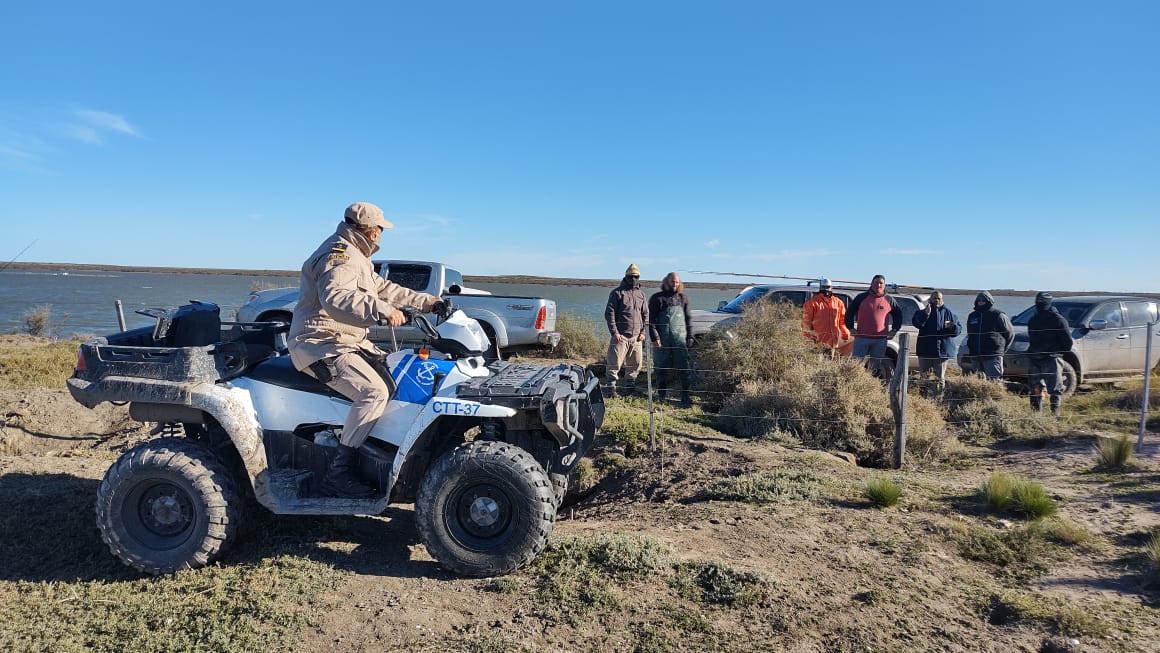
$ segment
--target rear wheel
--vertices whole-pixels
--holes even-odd
[[[1072,364],[1064,360],[1060,360],[1062,392],[1062,397],[1069,397],[1074,393],[1078,386],[1078,381],[1079,375]]]
[[[506,574],[527,564],[545,547],[554,525],[556,506],[552,483],[540,464],[524,450],[504,442],[474,441],[460,446],[437,460],[424,477],[416,497],[416,516],[420,537],[429,552],[444,568],[461,575],[479,577]]]
[[[240,522],[240,502],[230,472],[217,456],[199,443],[179,438],[165,438],[143,443],[125,452],[107,472],[97,491],[96,517],[101,536],[112,552],[126,564],[146,573],[159,574],[204,566],[219,557],[234,539]]]
[[[480,323],[488,339],[488,348],[484,351],[483,355],[485,362],[489,364],[500,359],[500,354],[497,337],[493,329],[487,323]]]

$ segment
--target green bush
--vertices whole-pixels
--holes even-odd
[[[1076,546],[1082,548],[1089,549],[1093,547],[1095,540],[1091,533],[1072,521],[1056,517],[1049,517],[1031,523],[1028,527],[1033,533],[1057,544],[1068,546]]]
[[[743,607],[756,605],[763,599],[767,581],[763,576],[750,572],[737,570],[717,562],[698,562],[678,565],[678,572],[674,584],[681,595],[691,599],[711,604],[732,607]]]
[[[1127,434],[1117,438],[1098,438],[1097,448],[1098,466],[1107,469],[1123,469],[1127,467],[1133,454],[1134,444],[1131,438]]]
[[[864,496],[873,504],[880,507],[891,507],[898,504],[902,491],[901,487],[891,479],[883,478],[876,478],[868,481],[864,487]]]
[[[1145,555],[1150,565],[1153,576],[1160,577],[1160,532],[1152,534],[1145,548]]]
[[[619,407],[608,406],[606,410],[605,419],[601,430],[603,434],[624,447],[626,457],[636,457],[641,455],[646,451],[649,444],[649,428],[648,413]]]
[[[988,508],[996,512],[1006,512],[1011,505],[1012,489],[1015,483],[1015,476],[1004,472],[995,472],[988,477],[981,486],[981,494]]]
[[[607,343],[606,331],[602,323],[575,313],[565,312],[557,316],[556,329],[561,335],[560,344],[546,355],[551,358],[561,358],[575,360],[586,360],[590,359],[601,360],[605,358]]]
[[[718,479],[711,484],[700,493],[698,498],[705,500],[716,500],[758,503],[784,502],[817,498],[826,482],[825,478],[808,471],[779,470],[763,473]]]

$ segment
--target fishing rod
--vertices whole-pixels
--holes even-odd
[[[30,244],[23,249],[14,257],[2,266],[0,266],[0,272],[6,269],[10,266],[22,255],[36,243],[39,239],[34,239]]]
[[[692,270],[688,270],[685,272],[696,274],[711,274],[728,276],[800,280],[811,282],[816,282],[821,278],[817,277],[807,277],[783,275],[774,275],[754,273],[714,271]],[[888,286],[895,288],[902,288],[926,290],[934,290],[933,287],[892,283],[887,283]],[[830,279],[834,283],[859,285],[868,283],[865,281],[855,281],[836,279]]]

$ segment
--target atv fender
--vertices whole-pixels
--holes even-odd
[[[389,490],[393,490],[404,464],[418,442],[436,421],[442,419],[473,418],[506,418],[514,416],[518,411],[507,407],[447,397],[435,396],[422,410],[412,423],[397,451],[389,479]]]

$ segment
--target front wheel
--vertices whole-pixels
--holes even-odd
[[[503,442],[474,441],[462,445],[438,459],[428,471],[418,490],[415,505],[419,535],[430,554],[447,570],[466,576],[481,577],[507,574],[529,563],[546,545],[554,525],[556,507],[552,483],[540,464],[521,448]]]
[[[113,553],[126,564],[146,573],[161,574],[205,566],[223,553],[236,535],[240,520],[240,501],[229,471],[216,455],[198,443],[180,438],[166,438],[140,444],[125,452],[107,472],[98,489],[96,508],[97,525],[103,539]]]

